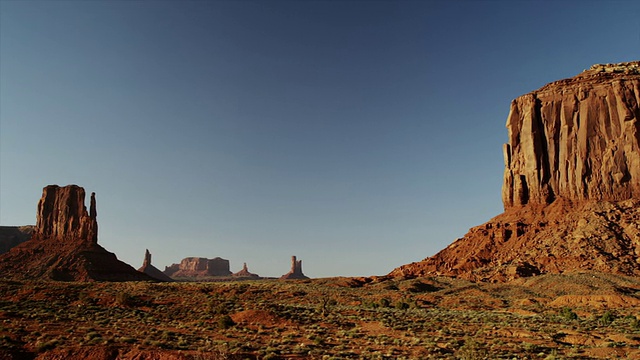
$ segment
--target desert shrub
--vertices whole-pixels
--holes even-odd
[[[608,310],[598,319],[598,324],[602,326],[608,326],[615,320],[615,316],[612,311]]]
[[[414,293],[432,292],[440,289],[430,284],[425,283],[419,280],[414,280],[416,281],[411,282],[409,286],[407,287],[407,291]]]
[[[383,298],[381,299],[380,299],[379,303],[381,307],[389,307],[390,305],[390,301],[388,299],[384,298]]]
[[[390,283],[385,285],[384,288],[386,290],[391,290],[396,291],[394,290],[399,290],[398,286],[394,283],[392,282]]]
[[[560,310],[559,315],[563,318],[567,320],[577,320],[578,318],[578,316],[574,311],[567,307],[565,307]]]
[[[228,315],[224,315],[220,317],[217,322],[219,328],[222,329],[227,329],[235,325],[235,323],[232,318]]]
[[[128,293],[123,291],[124,292],[118,292],[116,295],[115,300],[117,304],[124,306],[131,306],[135,305],[135,299],[133,296]]]
[[[399,310],[404,310],[409,309],[410,305],[407,303],[403,301],[399,301],[395,304],[395,308]]]
[[[332,309],[338,304],[337,300],[334,299],[329,297],[323,297],[321,301],[321,312],[323,316],[327,316]]]
[[[464,338],[464,344],[458,348],[458,349],[455,353],[458,359],[466,359],[470,360],[483,359],[487,357],[487,350],[482,347],[478,342],[473,339],[469,338]],[[459,344],[457,342],[452,345],[455,347]]]

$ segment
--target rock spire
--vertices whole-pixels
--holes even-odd
[[[154,266],[152,264],[151,260],[152,256],[148,249],[146,249],[142,267],[137,270],[157,280],[162,281],[174,281],[170,277],[165,274]]]

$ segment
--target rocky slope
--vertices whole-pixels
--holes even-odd
[[[8,252],[0,256],[0,274],[5,279],[46,279],[68,281],[87,281],[104,280],[109,281],[152,280],[148,276],[137,271],[129,265],[119,261],[113,253],[107,251],[97,243],[98,236],[97,215],[95,193],[91,194],[90,208],[88,212],[84,204],[85,196],[84,188],[75,185],[63,186],[51,185],[44,188],[42,197],[38,204],[36,225],[31,239],[14,247]]]
[[[509,143],[504,145],[505,170],[502,195],[505,212],[483,225],[473,228],[464,236],[434,256],[417,263],[400,266],[389,275],[406,277],[434,274],[447,275],[476,280],[504,280],[543,273],[559,273],[567,271],[592,270],[640,276],[640,209],[640,61],[618,64],[596,65],[575,77],[554,82],[514,100],[507,121]]]

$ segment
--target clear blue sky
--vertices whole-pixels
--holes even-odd
[[[425,258],[501,212],[502,144],[507,139],[505,124],[511,99],[558,79],[570,77],[595,63],[640,60],[640,2],[636,1],[40,1],[0,1],[0,225],[35,224],[36,204],[47,184],[77,184],[97,194],[99,243],[136,268],[149,248],[158,269],[189,256],[229,258],[233,272],[247,262],[251,271],[266,277],[287,273],[291,254],[303,259],[303,271],[311,277],[381,275],[400,265]]]

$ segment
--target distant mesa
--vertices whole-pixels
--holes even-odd
[[[183,278],[223,277],[232,275],[230,269],[229,260],[218,257],[211,259],[200,257],[188,257],[183,259],[180,263],[165,267],[164,274],[174,279]]]
[[[98,245],[98,229],[95,193],[91,194],[89,212],[85,205],[85,189],[76,185],[61,186],[51,185],[45,187],[37,207],[36,225],[33,229],[31,239],[11,248],[7,253],[0,255],[0,277],[11,279],[45,279],[67,281],[125,281],[152,280],[150,277],[137,271],[129,265],[117,259],[115,255]]]
[[[167,281],[169,282],[174,280],[168,276],[151,264],[151,254],[148,249],[146,249],[143,263],[142,267],[138,269],[138,271],[144,273],[149,276],[157,280],[162,281]]]
[[[295,279],[308,279],[308,277],[303,274],[302,269],[302,260],[297,260],[296,256],[292,256],[291,259],[291,267],[290,271],[286,274],[280,277],[280,279],[284,280]]]
[[[394,269],[390,275],[404,277],[443,275],[475,280],[501,281],[547,273],[557,273],[587,270],[636,276],[640,275],[640,128],[640,61],[615,64],[598,64],[572,78],[553,82],[537,90],[513,100],[506,124],[509,142],[503,146],[505,167],[502,194],[505,211],[485,224],[471,229],[466,235],[432,257]]]

